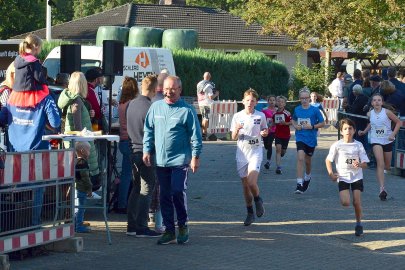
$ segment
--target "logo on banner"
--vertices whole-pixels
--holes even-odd
[[[148,55],[144,50],[143,52],[139,53],[136,58],[135,61],[137,64],[144,68],[148,67],[150,63],[150,61]]]

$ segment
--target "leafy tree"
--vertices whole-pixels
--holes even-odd
[[[242,14],[243,10],[243,5],[245,4],[246,0],[187,0],[187,5],[194,6],[202,6],[206,7],[219,8],[223,10],[227,11],[235,15],[237,15]]]
[[[397,45],[405,38],[403,21],[405,10],[402,5],[404,0],[391,0],[387,1],[373,0],[297,0],[292,3],[290,0],[247,0],[244,17],[249,23],[258,22],[263,26],[263,33],[287,34],[298,41],[297,45],[306,49],[312,46],[324,47],[326,54],[326,70],[329,70],[331,52],[334,45],[341,43],[347,43],[359,50],[366,48],[375,53],[390,42]],[[329,73],[325,71],[325,86],[326,86]]]
[[[6,39],[16,34],[21,33],[32,31],[45,26],[45,10],[46,6],[42,1],[38,0],[0,0],[0,14],[2,14],[0,26],[0,39]]]

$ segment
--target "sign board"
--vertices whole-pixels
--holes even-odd
[[[15,41],[0,41],[0,82],[4,81],[6,73],[6,71],[8,67],[14,60],[17,57],[18,53],[19,42]]]

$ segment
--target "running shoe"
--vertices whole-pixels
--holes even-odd
[[[262,217],[265,212],[264,205],[263,207],[263,202],[262,198],[258,198],[260,199],[257,201],[255,201],[256,213],[257,217]]]
[[[177,243],[180,244],[184,244],[188,242],[189,240],[189,231],[187,226],[181,226],[183,227],[179,227],[178,230]]]
[[[248,213],[246,218],[244,222],[244,226],[248,226],[252,224],[255,220],[254,215],[253,213]]]
[[[266,170],[270,169],[270,164],[271,163],[267,162],[264,164],[265,169],[268,169]]]
[[[307,191],[308,188],[311,180],[311,178],[307,179],[309,180],[304,180],[303,184],[302,188],[303,186],[303,191],[302,189],[303,192]]]
[[[359,225],[356,225],[355,230],[355,236],[361,236],[363,233],[363,226]]]
[[[276,174],[282,174],[282,172],[281,167],[278,166],[276,170]]]
[[[296,191],[295,189],[295,194],[303,194],[304,190],[303,192],[303,186],[301,184],[297,184]]]
[[[387,199],[387,192],[384,190],[380,192],[379,197],[381,201],[386,201]]]
[[[177,242],[176,238],[175,233],[171,232],[165,232],[158,241],[157,244],[162,245],[173,244],[177,243]]]
[[[138,238],[150,238],[157,237],[161,236],[161,233],[159,233],[148,228],[147,229],[136,231],[136,235],[134,235]]]

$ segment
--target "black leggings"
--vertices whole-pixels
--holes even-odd
[[[272,148],[273,142],[275,138],[275,133],[269,133],[267,137],[263,137],[263,141],[265,149],[267,150],[267,160],[271,160],[272,154]]]

